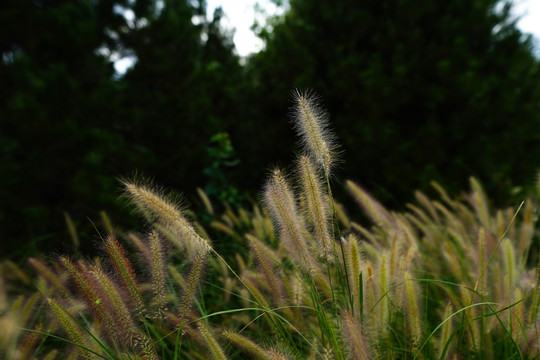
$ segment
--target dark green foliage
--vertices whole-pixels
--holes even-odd
[[[6,250],[18,245],[19,256],[38,250],[48,251],[62,247],[61,242],[69,242],[63,219],[63,211],[70,213],[82,232],[97,235],[88,217],[96,222],[99,210],[106,210],[120,224],[128,225],[124,211],[114,204],[117,196],[117,177],[138,173],[151,174],[169,184],[192,191],[205,181],[203,170],[213,162],[206,157],[206,145],[212,134],[219,132],[233,115],[227,108],[232,98],[238,96],[236,89],[242,75],[228,35],[221,32],[219,11],[211,21],[201,17],[198,25],[192,24],[192,18],[205,12],[203,3],[196,8],[188,1],[168,1],[161,9],[155,1],[6,1],[0,7],[1,32],[0,97],[0,196],[2,203],[0,214],[0,236],[3,240],[0,249]],[[135,55],[138,60],[133,70],[123,79],[115,79],[111,60],[124,55]],[[136,17],[129,21],[121,14],[131,9]]]
[[[239,202],[246,197],[246,194],[240,194],[239,190],[231,183],[229,171],[239,165],[239,161],[236,157],[235,152],[227,132],[222,132],[212,136],[210,140],[210,144],[207,148],[207,156],[214,161],[209,166],[203,170],[208,179],[208,182],[204,189],[206,194],[212,198],[231,205],[240,205]]]
[[[207,20],[205,1],[155,0],[41,0],[5,0],[0,6],[0,223],[1,251],[24,243],[18,254],[62,248],[60,243],[68,239],[63,213],[68,212],[81,232],[96,235],[88,217],[96,221],[100,210],[108,211],[115,224],[131,227],[125,210],[114,204],[117,191],[116,178],[137,173],[154,177],[164,186],[181,189],[191,196],[197,187],[205,187],[209,194],[231,204],[242,201],[235,188],[255,195],[270,165],[288,164],[294,140],[287,121],[287,95],[293,88],[312,88],[320,94],[336,126],[346,161],[337,172],[344,178],[359,179],[386,203],[396,206],[434,178],[452,192],[462,188],[470,175],[478,176],[502,203],[516,184],[531,184],[540,159],[539,123],[540,75],[537,60],[532,56],[530,40],[518,31],[509,16],[509,7],[494,0],[411,1],[399,0],[377,0],[326,2],[290,0],[290,11],[259,29],[267,48],[241,64],[232,44],[232,33],[223,29],[220,9]],[[138,60],[123,78],[115,75],[112,60],[129,55]],[[208,148],[211,137],[220,133],[229,133],[234,156],[219,141]],[[130,10],[134,16],[128,20],[121,14]],[[237,166],[226,166],[232,160],[240,160]]]
[[[125,141],[103,126],[117,104],[109,100],[116,91],[115,84],[111,81],[112,67],[102,56],[94,55],[104,38],[97,25],[101,9],[85,1],[64,1],[48,2],[13,1],[4,3],[2,27],[3,40],[1,49],[3,61],[1,65],[2,91],[0,112],[2,152],[0,190],[2,205],[0,216],[3,245],[38,238],[60,237],[63,226],[60,216],[63,210],[75,213],[77,219],[90,215],[85,202],[91,199],[95,209],[110,203],[114,197],[114,177],[126,165],[126,170],[136,165],[130,157]],[[109,160],[118,156],[126,161],[115,164]]]

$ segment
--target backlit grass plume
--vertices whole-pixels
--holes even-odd
[[[331,213],[327,204],[323,185],[319,175],[308,156],[301,156],[298,161],[298,165],[304,198],[306,202],[306,211],[310,214],[304,217],[310,221],[313,229],[314,236],[319,248],[319,257],[324,258],[329,260],[333,259],[334,245],[330,235],[331,227],[330,219]]]
[[[110,260],[114,268],[116,276],[122,284],[124,289],[126,289],[130,298],[130,302],[141,315],[145,310],[140,293],[140,289],[136,279],[135,273],[130,261],[127,257],[124,248],[116,238],[112,236],[108,236],[105,241],[106,250],[110,257]]]
[[[336,162],[336,150],[335,137],[328,128],[328,114],[322,109],[316,96],[308,91],[303,92],[295,91],[294,122],[294,126],[306,151],[312,158],[316,164],[324,169],[325,176],[329,176],[332,168]]]
[[[161,237],[155,230],[148,237],[151,255],[151,259],[150,263],[152,280],[152,286],[154,297],[154,303],[156,304],[157,312],[153,315],[157,318],[162,319],[165,317],[165,310],[167,310],[166,303],[167,287],[166,266],[166,258],[165,251]]]
[[[283,174],[280,170],[274,170],[272,175],[265,187],[264,198],[266,206],[272,216],[274,223],[280,234],[280,240],[291,255],[292,258],[300,268],[307,272],[312,270],[313,259],[307,245],[308,232],[305,226],[304,221],[299,212],[294,194]]]
[[[133,182],[124,181],[124,188],[127,199],[143,214],[152,222],[153,222],[163,229],[175,244],[180,244],[184,246],[189,254],[204,253],[211,250],[211,246],[208,240],[199,235],[195,230],[193,226],[176,206],[170,201],[156,191],[144,185],[138,185]]]
[[[259,345],[251,340],[239,334],[232,331],[227,331],[227,330],[223,332],[223,336],[233,344],[244,352],[251,355],[255,358],[263,360],[270,360],[271,358],[269,354]]]
[[[48,298],[48,304],[52,312],[57,320],[60,324],[63,329],[68,335],[70,341],[74,343],[78,348],[77,350],[81,358],[90,360],[94,358],[89,347],[88,343],[84,340],[83,331],[77,323],[69,313],[55,300]]]
[[[348,312],[345,312],[342,316],[342,329],[344,338],[344,342],[348,348],[348,352],[349,354],[348,359],[361,360],[367,360],[371,359],[371,351],[364,335],[362,332],[362,326],[355,316]]]

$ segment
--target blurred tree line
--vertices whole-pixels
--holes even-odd
[[[222,26],[223,13],[219,9],[208,19],[205,0],[5,0],[0,3],[0,254],[18,256],[55,249],[68,238],[62,213],[69,213],[83,234],[97,237],[89,219],[98,220],[100,210],[106,210],[117,223],[130,228],[132,219],[118,201],[118,177],[147,176],[160,184],[192,195],[196,187],[203,187],[216,202],[240,203],[256,196],[270,164],[289,164],[295,141],[288,118],[291,89],[313,88],[321,97],[342,145],[344,161],[336,179],[354,178],[392,206],[400,207],[417,188],[425,189],[433,178],[455,192],[465,187],[468,176],[477,175],[500,201],[506,201],[515,185],[531,185],[540,162],[540,76],[538,59],[533,56],[531,40],[517,30],[508,2],[489,0],[414,1],[410,0],[345,0],[337,2],[290,0],[288,12],[256,28],[267,47],[245,60],[236,56],[231,32]],[[128,55],[138,60],[123,77],[114,73],[113,61]]]

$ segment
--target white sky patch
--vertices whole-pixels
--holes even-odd
[[[114,62],[114,68],[117,74],[125,74],[130,68],[134,66],[137,60],[138,59],[134,56],[128,56],[120,59]]]
[[[517,27],[524,33],[533,35],[533,51],[538,59],[540,56],[540,0],[514,0],[513,13],[518,19]]]
[[[223,21],[223,25],[227,28],[231,29],[235,28],[234,41],[238,55],[242,56],[246,56],[252,53],[260,51],[263,47],[263,42],[250,30],[256,20],[264,24],[264,16],[269,16],[283,14],[284,7],[278,7],[269,0],[207,0],[207,12],[210,18],[217,7],[221,6],[225,14]],[[255,9],[257,3],[259,8],[262,12]]]
[[[527,33],[533,34],[535,37],[540,38],[540,1],[536,0],[514,0],[514,14],[520,18],[517,24],[521,31]]]

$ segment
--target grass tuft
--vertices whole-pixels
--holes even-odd
[[[414,202],[402,206],[403,212],[388,210],[365,189],[349,180],[344,185],[366,215],[359,219],[346,215],[356,213],[335,201],[329,177],[336,163],[335,139],[328,129],[327,117],[313,94],[296,92],[295,125],[306,153],[298,157],[293,176],[287,177],[279,168],[272,172],[264,187],[263,202],[244,209],[228,205],[220,214],[202,190],[197,190],[205,208],[204,224],[196,223],[194,214],[153,186],[135,181],[123,181],[124,196],[147,221],[145,235],[125,234],[115,228],[104,212],[102,221],[109,235],[103,239],[105,257],[91,258],[60,256],[48,261],[28,258],[29,270],[10,261],[0,262],[0,358],[61,359],[221,359],[349,359],[531,359],[540,357],[539,306],[540,266],[536,222],[538,200],[533,197],[515,208],[495,209],[477,179],[470,179],[471,190],[455,199],[435,182],[436,199],[417,191]],[[79,240],[73,220],[65,214],[67,227],[76,248]]]

